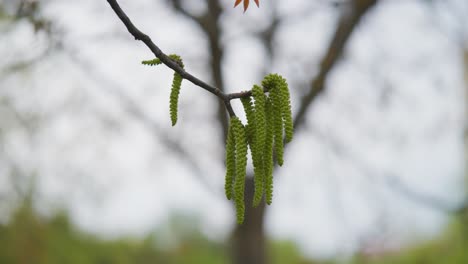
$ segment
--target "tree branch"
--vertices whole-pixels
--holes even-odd
[[[364,175],[371,179],[376,178],[372,176],[379,176],[380,180],[379,182],[385,184],[387,188],[405,197],[406,199],[418,204],[447,214],[458,215],[462,214],[468,210],[468,197],[464,197],[464,199],[456,205],[453,206],[454,202],[446,201],[442,198],[437,197],[434,195],[424,193],[415,189],[400,179],[395,173],[388,171],[381,172],[362,159],[353,154],[340,142],[329,133],[315,130],[315,133],[323,142],[327,142],[330,150],[335,155],[354,164],[355,168],[359,170]]]
[[[314,100],[325,88],[325,82],[331,70],[337,63],[352,33],[362,18],[372,6],[376,4],[378,0],[353,0],[350,4],[350,10],[348,14],[343,14],[326,54],[320,63],[321,67],[319,73],[311,82],[311,89],[303,98],[294,122],[296,128],[302,125],[307,111]],[[251,91],[246,91],[237,93],[225,94],[221,89],[212,86],[192,75],[186,71],[170,58],[152,41],[150,37],[139,30],[131,21],[119,5],[116,0],[107,0],[109,4],[116,14],[124,24],[131,35],[137,40],[141,40],[153,53],[158,58],[167,66],[179,74],[185,79],[215,95],[223,102],[230,116],[236,116],[229,101],[231,100],[251,96]]]
[[[189,81],[203,89],[213,94],[223,101],[227,110],[231,116],[235,116],[235,114],[230,103],[231,97],[227,95],[220,89],[212,86],[199,79],[186,71],[164,53],[162,51],[151,39],[148,35],[145,34],[141,31],[134,25],[126,14],[121,8],[116,0],[107,0],[109,4],[116,14],[126,27],[129,32],[135,39],[143,42],[161,62],[179,74],[185,79]]]
[[[181,0],[172,0],[171,3],[175,10],[184,16],[190,19],[198,24],[202,24],[201,23],[202,18],[198,16],[195,16],[191,14],[185,9],[182,7]]]
[[[403,195],[407,198],[416,203],[424,205],[435,210],[444,212],[448,214],[455,214],[453,215],[462,214],[468,207],[468,198],[465,198],[458,206],[454,206],[447,202],[437,197],[422,193],[413,190],[398,179],[393,176],[386,176],[386,183],[395,191]]]

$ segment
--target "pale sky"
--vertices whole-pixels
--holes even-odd
[[[167,221],[172,213],[180,212],[198,215],[203,233],[215,240],[225,239],[234,225],[234,210],[224,197],[224,148],[215,115],[215,97],[185,81],[182,86],[178,124],[171,128],[168,110],[168,98],[172,72],[163,66],[152,68],[142,66],[139,61],[154,57],[142,43],[134,41],[105,1],[71,1],[49,0],[43,12],[63,31],[63,51],[58,51],[22,72],[0,76],[0,96],[22,115],[39,117],[39,124],[30,136],[8,110],[0,109],[0,114],[13,119],[2,135],[5,165],[18,165],[25,173],[37,175],[38,205],[46,213],[56,206],[65,206],[70,212],[75,223],[85,230],[108,236],[143,235]],[[433,236],[446,224],[444,215],[410,200],[388,187],[387,178],[395,177],[416,192],[435,197],[454,205],[462,199],[464,167],[463,146],[464,95],[460,43],[455,41],[457,29],[446,15],[440,16],[419,1],[383,0],[363,21],[349,42],[342,59],[327,81],[327,89],[309,110],[306,128],[297,132],[286,153],[284,166],[276,170],[274,198],[266,217],[268,235],[277,239],[291,239],[300,245],[305,254],[318,257],[353,252],[360,243],[376,241],[386,246]],[[310,79],[317,70],[317,65],[327,46],[338,17],[336,9],[318,6],[303,18],[296,15],[313,4],[306,0],[291,0],[280,5],[281,14],[287,18],[275,40],[276,60],[266,67],[266,53],[258,40],[250,33],[268,26],[272,1],[263,1],[260,10],[253,6],[245,14],[226,0],[226,9],[222,19],[223,41],[227,53],[223,65],[228,91],[246,90],[261,80],[263,70],[281,73],[291,84]],[[122,7],[137,26],[151,37],[167,54],[176,53],[183,57],[188,71],[209,82],[206,41],[200,30],[188,20],[174,14],[163,1],[121,1]],[[34,35],[29,23],[21,22],[0,37],[0,72],[11,62],[32,57],[44,49],[46,41],[42,34]],[[176,153],[169,150],[157,133],[161,133],[183,146],[200,169],[199,173]],[[134,116],[122,96],[133,102],[144,115],[152,121],[156,133]],[[293,111],[297,109],[302,91],[291,86]],[[0,186],[9,186],[9,170],[0,170]],[[201,13],[204,1],[191,0],[186,6]],[[240,105],[235,102],[235,110],[240,113]],[[452,0],[462,6],[463,1]]]

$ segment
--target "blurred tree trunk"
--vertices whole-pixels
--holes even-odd
[[[466,47],[463,51],[463,65],[464,67],[463,72],[465,84],[465,118],[464,123],[465,121],[464,128],[464,133],[465,153],[465,164],[468,165],[468,47]],[[467,179],[467,186],[468,184],[468,177]],[[468,172],[467,170],[467,175],[465,176],[468,176]]]
[[[468,170],[466,170],[468,167],[468,46],[463,51],[463,59],[464,72],[463,70],[465,85],[465,119],[464,130],[465,158],[465,176],[466,180],[465,187],[468,191]],[[466,248],[468,245],[468,207],[466,204],[461,207],[463,209],[459,212],[461,216],[461,223],[463,235],[463,244],[462,246]],[[466,203],[466,199],[465,202]]]
[[[296,129],[303,125],[306,113],[315,98],[324,90],[327,77],[331,70],[337,63],[350,36],[368,10],[378,2],[378,0],[351,0],[344,9],[329,47],[320,62],[320,72],[311,80],[311,84],[299,107],[299,112],[296,116],[295,123]],[[264,230],[264,216],[267,208],[264,203],[255,208],[251,207],[254,190],[253,178],[247,176],[245,194],[246,211],[244,224],[240,225],[236,224],[232,233],[230,249],[232,264],[264,264],[269,263],[267,251],[266,238]],[[222,65],[225,51],[221,40],[222,32],[220,21],[223,11],[223,6],[221,0],[206,0],[207,6],[207,12],[200,16],[191,14],[182,7],[181,0],[171,0],[172,4],[177,11],[199,25],[207,38],[210,55],[211,77],[216,87],[224,91],[225,87]],[[275,55],[272,48],[275,30],[280,22],[279,17],[274,17],[271,26],[264,32],[260,32],[258,37],[262,39],[269,54],[271,60]],[[228,128],[228,119],[223,102],[218,100],[217,106],[217,117],[222,135],[222,144],[224,144]]]
[[[318,95],[323,92],[327,78],[333,67],[337,64],[350,37],[363,17],[371,8],[377,4],[378,0],[353,0],[348,3],[347,8],[343,10],[334,34],[327,50],[321,59],[320,70],[317,75],[311,81],[309,90],[302,99],[298,112],[295,117],[295,126],[296,132],[304,123],[305,117],[310,105],[314,102]],[[246,182],[245,200],[246,206],[245,222],[241,225],[236,225],[232,235],[232,256],[233,264],[264,264],[269,263],[267,251],[266,238],[264,230],[264,216],[267,208],[263,202],[257,209],[252,207],[253,190],[254,186],[252,176]],[[267,47],[271,44],[272,38],[271,37],[266,40]],[[274,22],[272,26],[276,26]]]
[[[465,154],[468,153],[468,104],[468,47],[464,49],[463,54],[464,70],[463,75],[464,73],[465,89],[465,129],[464,133],[465,132],[464,136],[465,142]],[[464,158],[466,158],[466,164],[468,164],[468,155]]]
[[[248,177],[246,181],[245,196],[246,210],[244,223],[241,225],[236,225],[232,233],[231,244],[231,261],[235,264],[266,264],[266,252],[264,228],[263,229],[265,207],[263,204],[254,209],[251,205],[252,203],[254,190],[253,177]],[[211,56],[211,76],[216,86],[223,91],[225,90],[222,63],[224,56],[224,47],[221,40],[220,18],[223,11],[219,0],[207,0],[208,8],[209,12],[196,20],[205,33],[208,39],[209,49]],[[218,101],[217,115],[223,138],[223,145],[225,143],[228,127],[228,120],[223,101]]]
[[[261,203],[257,208],[252,207],[253,193],[254,185],[252,177],[248,177],[246,183],[245,199],[246,207],[245,222],[241,225],[236,225],[232,235],[232,244],[231,251],[233,264],[264,264],[268,263],[266,253],[266,238],[264,232],[264,224],[265,204]]]

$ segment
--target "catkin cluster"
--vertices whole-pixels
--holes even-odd
[[[258,206],[264,197],[267,204],[271,204],[273,191],[273,174],[274,160],[279,166],[283,165],[284,144],[290,142],[293,137],[293,125],[289,89],[286,80],[278,74],[269,74],[263,80],[261,86],[255,84],[251,91],[251,97],[241,97],[241,101],[246,115],[247,123],[245,127],[237,116],[231,116],[226,143],[226,162],[225,193],[228,200],[235,200],[237,221],[240,225],[244,220],[245,208],[244,195],[248,148],[250,149],[254,171],[254,183],[253,206]],[[173,127],[176,123],[178,115],[178,101],[183,77],[174,71],[170,97],[170,115]],[[163,63],[159,58],[141,62],[145,65],[154,66]],[[184,68],[183,60],[177,55],[169,55],[170,58]]]
[[[170,115],[172,126],[173,126],[177,123],[178,115],[178,103],[181,86],[183,78],[182,77],[179,73],[175,72],[174,73],[171,89],[170,98]],[[163,62],[158,58],[154,58],[156,59],[142,61],[142,64],[151,66],[155,66],[160,64]],[[172,54],[168,56],[173,60],[183,68],[184,68],[184,65],[182,60],[181,57],[175,54]]]
[[[283,163],[284,143],[290,142],[293,137],[293,125],[288,85],[285,79],[277,74],[271,74],[266,76],[262,82],[262,86],[254,85],[251,91],[253,97],[245,97],[241,98],[248,123],[244,127],[238,117],[231,118],[226,145],[226,167],[225,188],[227,200],[234,198],[236,206],[238,224],[243,222],[245,209],[244,200],[245,179],[247,155],[247,146],[250,147],[254,171],[254,185],[253,206],[258,206],[265,194],[266,204],[271,204],[273,189],[273,173],[274,159],[281,167]]]

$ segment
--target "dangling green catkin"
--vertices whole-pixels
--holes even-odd
[[[266,139],[264,149],[264,183],[266,203],[270,205],[272,201],[273,187],[273,142],[274,138],[273,127],[273,109],[270,97],[266,102],[265,108],[266,116]]]
[[[263,183],[261,175],[262,175],[262,153],[262,149],[258,149],[256,137],[256,111],[254,108],[250,97],[245,97],[240,99],[244,107],[244,110],[246,114],[248,125],[247,123],[246,130],[249,144],[251,151],[252,160],[254,169],[254,185],[255,189],[254,194],[253,205],[257,206],[261,200],[261,198],[263,191]]]
[[[226,142],[226,165],[225,188],[225,193],[228,200],[232,200],[233,188],[233,183],[235,178],[236,168],[236,162],[235,158],[236,152],[235,138],[233,126],[233,119],[231,119]]]
[[[170,116],[173,127],[177,122],[178,116],[178,102],[181,86],[182,81],[183,79],[181,75],[176,72],[174,72],[174,74],[171,91],[170,96]]]
[[[275,154],[278,165],[282,166],[284,161],[283,158],[284,153],[283,136],[283,124],[281,108],[281,99],[278,87],[274,87],[276,88],[270,90],[270,97],[272,101],[273,124],[274,144]]]
[[[179,73],[175,72],[174,73],[174,74],[170,96],[170,114],[172,126],[173,126],[177,123],[178,117],[178,103],[181,86],[183,78],[182,77]],[[173,54],[172,54],[168,56],[177,63],[180,67],[184,68],[184,65],[180,56]]]
[[[241,122],[237,117],[233,117],[231,123],[232,121],[233,130],[235,139],[236,151],[236,174],[234,186],[237,221],[240,225],[244,220],[245,209],[244,198],[245,182],[247,159],[247,141],[244,127]]]
[[[181,86],[183,79],[181,75],[174,71],[174,74],[171,88],[170,99],[170,115],[172,126],[173,126],[177,123],[178,115],[178,103]],[[174,61],[182,68],[185,68],[181,57],[175,54],[170,54],[172,55],[167,56]],[[158,65],[163,62],[158,58],[154,58],[156,59],[142,61],[142,64],[152,66]]]
[[[255,106],[254,110],[255,118],[255,140],[254,147],[256,153],[253,153],[254,167],[254,188],[253,206],[258,206],[262,198],[264,189],[263,190],[264,180],[264,150],[266,131],[266,127],[265,104],[266,98],[262,88],[258,85],[254,85],[252,89],[252,95],[255,100]]]
[[[240,99],[243,105],[247,120],[246,131],[249,144],[251,145],[251,150],[252,148],[254,139],[255,125],[255,116],[253,107],[252,102],[250,97],[244,97]]]
[[[280,80],[279,81],[279,85],[281,101],[281,109],[283,121],[284,122],[285,138],[286,142],[290,142],[292,140],[294,131],[291,107],[290,96],[288,85],[285,79],[280,76],[279,75]]]

